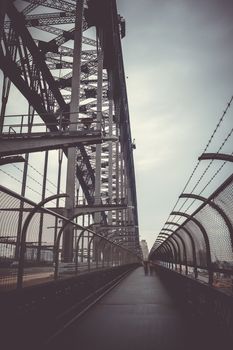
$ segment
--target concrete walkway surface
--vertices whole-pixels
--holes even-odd
[[[94,307],[72,326],[59,343],[59,348],[66,350],[179,350],[191,350],[195,349],[200,350],[213,350],[212,346],[208,347],[209,341],[209,337],[201,326],[196,325],[188,316],[181,312],[175,302],[161,282],[157,275],[144,275],[144,269],[141,267],[134,271],[128,276],[114,289],[108,294]]]

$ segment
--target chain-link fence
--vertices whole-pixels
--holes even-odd
[[[233,272],[233,174],[207,199],[196,196],[202,203],[191,216],[180,212],[173,212],[172,214],[178,216],[184,216],[185,220],[181,225],[174,222],[168,222],[172,234],[167,235],[166,239],[157,239],[157,245],[150,254],[150,258],[157,263],[163,266],[176,271],[193,277],[209,284],[217,288],[223,289],[232,292]],[[190,198],[194,198],[191,194]]]
[[[90,225],[87,227],[83,227],[75,222],[49,209],[44,207],[44,203],[39,205],[0,185],[0,291],[24,287],[47,282],[60,278],[68,278],[84,272],[89,272],[94,269],[104,269],[136,262],[140,259],[135,253],[114,240],[114,235],[111,240],[96,232],[94,227]],[[65,260],[62,253],[63,248],[62,239],[67,225],[71,225],[73,230],[73,259],[67,263]],[[52,195],[51,200],[56,197]]]

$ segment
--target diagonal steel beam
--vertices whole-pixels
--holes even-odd
[[[37,65],[37,67],[41,72],[43,76],[48,84],[50,89],[62,110],[66,110],[67,105],[65,103],[60,91],[55,83],[54,79],[44,60],[43,56],[39,50],[32,37],[25,25],[25,21],[23,15],[19,12],[17,10],[11,2],[9,2],[7,8],[7,13],[11,20],[12,18],[12,25],[17,33],[21,36],[24,43],[28,49]],[[17,21],[15,20],[17,17]]]
[[[56,121],[54,114],[47,112],[43,106],[43,102],[41,96],[31,89],[19,73],[19,70],[17,64],[13,62],[10,58],[5,56],[1,47],[0,48],[0,68],[4,73],[13,83],[25,97],[31,105],[33,105],[35,109],[40,116],[43,121],[54,125]],[[58,129],[53,125],[50,130],[56,131]]]
[[[23,0],[31,4],[39,5],[48,7],[53,8],[59,10],[67,11],[71,11],[75,10],[75,2],[74,4],[70,2],[63,0]]]

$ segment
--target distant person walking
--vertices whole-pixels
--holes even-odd
[[[147,261],[143,261],[143,264],[145,275],[148,275],[148,262]]]
[[[153,275],[155,271],[155,267],[152,261],[149,262],[150,275]]]

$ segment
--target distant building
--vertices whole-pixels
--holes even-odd
[[[148,251],[148,246],[146,240],[141,240],[140,244],[141,246],[143,256],[143,260],[148,260],[149,250]]]

